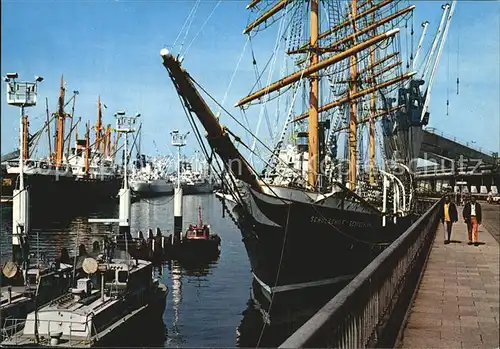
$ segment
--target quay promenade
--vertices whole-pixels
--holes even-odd
[[[443,228],[440,223],[421,282],[409,311],[398,345],[399,348],[499,348],[499,245],[484,225],[480,225],[478,236],[481,244],[477,246],[467,244],[468,238],[465,224],[461,219],[453,226],[452,243],[444,244]],[[488,221],[486,226],[498,226],[499,222],[498,218],[492,222]],[[460,218],[462,207],[457,207]]]

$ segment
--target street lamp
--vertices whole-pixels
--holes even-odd
[[[185,146],[186,144],[186,139],[190,132],[188,131],[187,133],[183,134],[180,133],[179,130],[174,130],[170,132],[172,141],[172,146],[174,146],[178,148],[177,174],[177,188],[180,188],[180,159],[181,147]]]
[[[7,73],[3,80],[7,83],[7,104],[20,107],[20,128],[19,132],[20,136],[20,145],[19,150],[20,154],[19,169],[20,173],[19,190],[24,190],[24,161],[23,156],[24,152],[23,131],[23,126],[24,108],[35,106],[37,101],[37,84],[43,81],[43,77],[39,76],[35,76],[35,81],[31,82],[21,81],[17,81],[18,77],[18,73]]]
[[[135,132],[134,126],[136,123],[136,119],[142,115],[138,113],[134,116],[126,116],[126,111],[117,111],[114,115],[117,120],[117,127],[116,131],[121,133],[125,133],[125,142],[124,149],[125,153],[124,176],[124,188],[128,188],[127,176],[128,162],[128,134]]]
[[[20,107],[19,150],[19,185],[18,189],[13,191],[13,218],[12,255],[13,261],[18,262],[23,260],[20,236],[29,232],[29,215],[28,211],[29,207],[29,196],[27,191],[24,187],[24,140],[23,142],[24,134],[23,121],[25,108],[35,106],[37,99],[37,84],[44,79],[39,76],[35,76],[35,81],[30,82],[24,81],[17,81],[18,77],[18,73],[7,73],[4,79],[7,85],[7,103],[13,106]]]
[[[120,189],[119,194],[120,200],[119,207],[120,233],[125,234],[125,240],[130,231],[130,224],[131,208],[130,204],[131,200],[131,195],[128,183],[128,134],[135,132],[134,126],[140,114],[136,114],[134,117],[126,116],[126,111],[117,111],[114,115],[117,120],[117,126],[116,131],[120,133],[125,133],[125,142],[124,146],[125,158],[124,171],[123,188]]]
[[[18,73],[7,73],[3,80],[7,83],[7,104],[20,107],[20,131],[19,129],[20,137],[20,157],[19,168],[21,177],[19,183],[20,189],[24,189],[24,162],[23,155],[24,151],[23,146],[23,126],[24,108],[35,106],[37,101],[37,84],[43,80],[43,77],[39,76],[35,76],[35,81],[31,82],[22,81],[17,81],[18,77]]]
[[[6,76],[6,81],[8,81],[8,79],[16,79],[18,78],[18,74],[16,73],[7,73]]]
[[[189,132],[183,134],[178,131],[180,130],[174,130],[170,132],[172,141],[172,145],[178,148],[177,165],[177,182],[176,187],[174,191],[174,244],[178,244],[181,240],[182,224],[182,190],[180,180],[181,173],[180,168],[180,159],[181,147],[186,146],[186,139]]]

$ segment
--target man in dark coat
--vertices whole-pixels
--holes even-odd
[[[466,203],[463,209],[463,219],[470,229],[468,229],[469,233],[469,240],[468,244],[470,245],[474,244],[475,246],[479,246],[478,239],[478,228],[482,221],[482,214],[481,205],[476,202],[475,196],[472,196],[470,202]]]
[[[444,232],[444,237],[445,235],[444,241],[445,245],[450,243],[452,228],[453,223],[458,221],[458,215],[456,207],[454,203],[450,201],[450,197],[448,195],[444,197],[444,202],[441,206],[440,213],[440,219],[443,224]]]

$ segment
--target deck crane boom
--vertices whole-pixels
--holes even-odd
[[[425,100],[423,105],[421,117],[421,121],[423,120],[426,113],[427,113],[431,95],[431,91],[436,72],[438,67],[442,52],[447,36],[452,17],[456,6],[457,0],[453,0],[451,7],[449,10],[447,19],[443,34],[441,40],[436,58],[431,73],[425,92],[424,96]]]
[[[416,63],[417,61],[422,48],[423,42],[425,38],[425,37],[429,22],[427,21],[426,21],[422,23],[423,30],[422,31],[421,37],[419,41],[415,55],[413,60],[412,71],[415,71],[416,67]]]
[[[437,32],[433,40],[429,55],[425,63],[421,78],[424,79],[427,75],[429,71],[431,64],[433,58],[440,39],[442,37],[441,34],[445,25],[446,16],[450,7],[449,3],[444,5],[442,6],[443,12]]]

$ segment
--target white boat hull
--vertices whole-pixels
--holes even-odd
[[[131,181],[130,185],[132,190],[141,196],[169,195],[173,194],[173,190],[174,188],[173,183],[169,182],[165,180],[154,180],[150,181]]]

